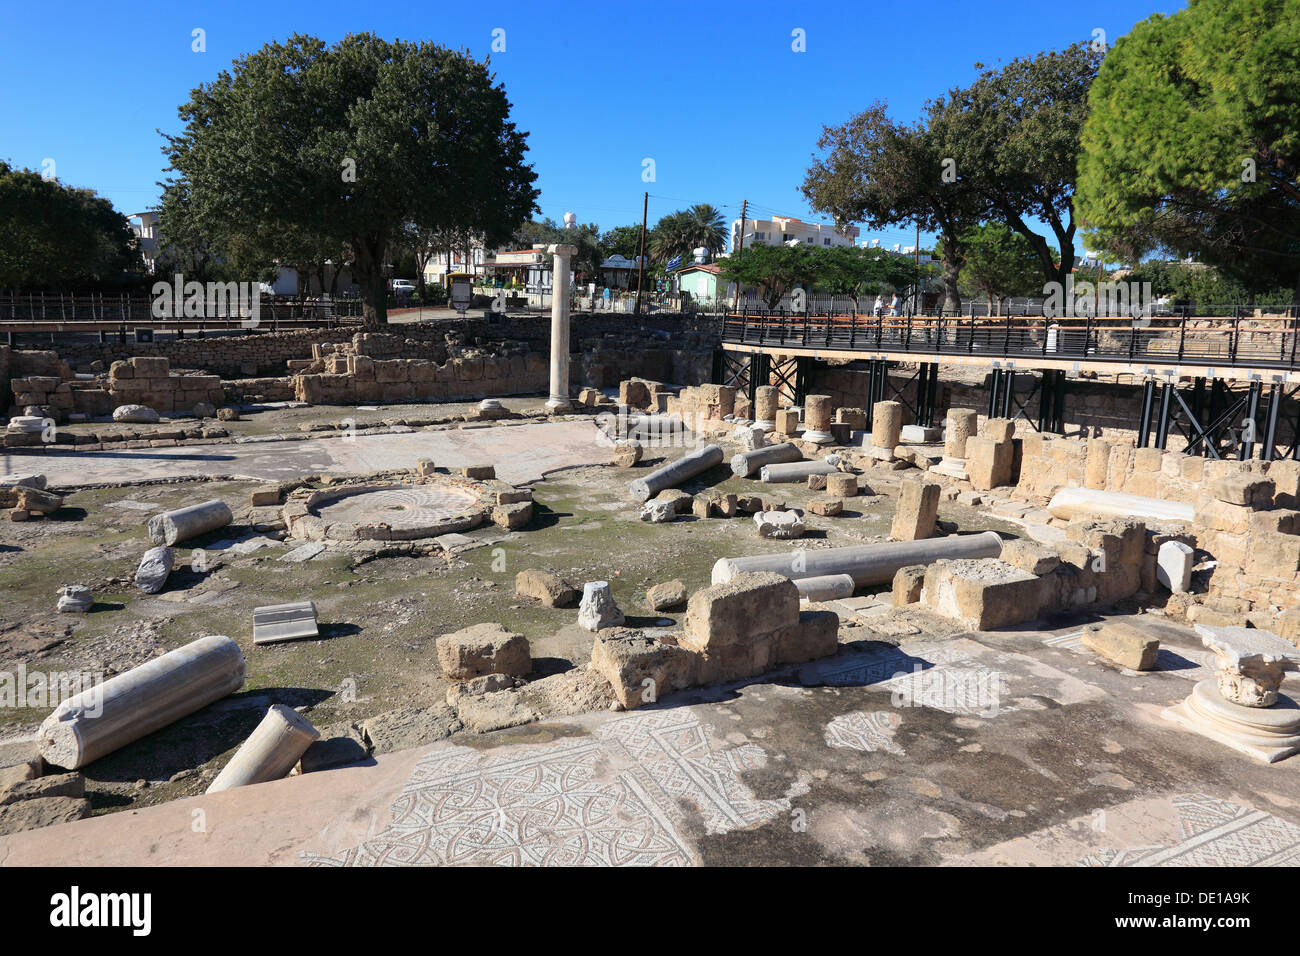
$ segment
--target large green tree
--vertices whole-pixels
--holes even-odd
[[[942,103],[928,105],[925,120],[909,126],[891,120],[883,103],[876,103],[840,127],[825,127],[817,147],[823,151],[808,170],[801,190],[814,209],[832,216],[838,226],[862,222],[873,228],[918,224],[922,230],[937,233],[943,250],[944,309],[955,312],[961,310],[958,280],[964,256],[960,238],[965,229],[978,221],[978,208],[971,184],[954,175],[948,148],[932,124],[945,108]]]
[[[862,297],[914,285],[917,279],[915,263],[911,258],[879,248],[816,247],[811,250],[812,281],[815,287],[836,296],[849,296],[858,309]]]
[[[801,246],[769,245],[759,244],[745,249],[741,255],[732,255],[718,261],[720,278],[727,282],[735,282],[740,289],[748,286],[756,288],[770,310],[774,309],[786,293],[803,284],[813,282],[816,276],[816,261],[812,249]]]
[[[133,232],[127,219],[106,200],[89,190],[72,188],[27,169],[15,169],[0,160],[0,284],[0,288],[46,289],[120,281],[125,273],[143,268]]]
[[[535,172],[524,161],[526,136],[509,120],[510,104],[486,65],[465,54],[429,43],[392,42],[361,32],[331,45],[300,34],[242,57],[210,83],[195,89],[180,110],[185,130],[166,139],[170,166],[186,183],[200,220],[249,239],[260,248],[275,249],[281,234],[321,236],[352,250],[354,275],[362,290],[364,320],[371,326],[386,322],[386,264],[408,228],[473,231],[491,246],[506,239],[536,208]]]
[[[1077,224],[1073,204],[1081,135],[1088,112],[1088,93],[1104,54],[1090,43],[1078,43],[1063,49],[1014,60],[999,69],[985,69],[971,86],[951,91],[946,100],[935,103],[930,124],[944,155],[954,160],[956,173],[979,197],[981,219],[1000,221],[1028,240],[1046,281],[1064,283],[1074,266]],[[1051,236],[1040,234],[1038,223],[1046,224]]]
[[[1285,282],[1300,303],[1300,102],[1300,0],[1190,0],[1187,8],[1171,16],[1153,15],[1117,42],[1103,64],[1090,95],[1091,112],[1083,132],[1084,152],[1079,165],[1079,206],[1095,245],[1113,250],[1157,245],[1215,266],[1253,292]]]
[[[967,230],[962,239],[966,254],[965,264],[961,275],[962,282],[986,295],[991,313],[996,303],[1009,296],[1037,293],[1041,288],[1040,262],[1028,240],[1002,223],[985,223]]]

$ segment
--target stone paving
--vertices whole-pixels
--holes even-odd
[[[478,429],[457,429],[286,441],[244,441],[204,445],[88,452],[52,451],[36,456],[0,454],[0,467],[6,472],[42,471],[52,487],[212,476],[226,476],[263,480],[278,480],[316,473],[357,473],[413,467],[419,458],[432,458],[439,467],[486,463],[495,464],[497,477],[514,484],[525,484],[561,468],[612,462],[612,449],[592,422],[575,420]]]
[[[1166,642],[1164,667],[1141,673],[1112,668],[1074,646],[1079,630],[1004,632],[906,640],[899,646],[843,639],[837,656],[747,683],[675,694],[633,714],[595,713],[484,735],[471,746],[450,742],[388,755],[354,766],[0,838],[0,861],[9,864],[233,863],[332,866],[423,865],[656,865],[815,863],[1122,866],[1295,865],[1300,857],[1300,759],[1264,766],[1159,719],[1160,709],[1184,697],[1201,667],[1194,634],[1148,615],[1141,620]]]

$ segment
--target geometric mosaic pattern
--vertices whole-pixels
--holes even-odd
[[[723,745],[685,708],[630,715],[601,724],[594,737],[495,752],[456,746],[437,749],[420,760],[392,808],[392,822],[373,838],[338,855],[302,854],[303,863],[336,866],[441,865],[684,866],[699,862],[679,833],[685,818],[682,802],[697,809],[709,834],[755,826],[790,811],[789,799],[759,800],[740,782],[739,772],[764,766],[767,755],[754,744]],[[630,767],[614,774],[610,764]]]
[[[825,742],[830,746],[870,752],[880,751],[903,756],[904,750],[893,742],[893,737],[902,719],[897,713],[881,711],[874,712],[856,711],[835,718],[825,726]]]
[[[1180,815],[1180,840],[1170,847],[1150,846],[1119,850],[1103,850],[1076,861],[1078,866],[1159,866],[1163,867],[1242,866],[1300,866],[1300,827],[1258,810],[1202,794],[1192,794],[1175,797],[1173,802]]]

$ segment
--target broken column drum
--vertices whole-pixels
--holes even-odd
[[[892,454],[893,449],[900,443],[903,409],[901,403],[890,401],[879,401],[874,403],[872,414],[872,447]]]
[[[766,430],[772,430],[775,426],[775,421],[779,400],[779,391],[775,386],[766,385],[755,388],[754,419],[755,425],[762,427]]]
[[[748,477],[765,465],[794,462],[801,460],[803,455],[795,444],[787,442],[739,453],[731,458],[731,470],[737,477]]]
[[[46,762],[69,769],[79,768],[242,688],[245,678],[245,660],[237,644],[227,636],[207,636],[154,659],[61,702],[42,724],[37,736]]]
[[[223,500],[216,499],[152,516],[148,523],[148,531],[151,541],[157,545],[170,545],[222,528],[231,523],[233,516],[229,507]]]
[[[294,710],[282,704],[276,704],[271,707],[263,719],[208,788],[206,793],[212,793],[257,783],[280,779],[286,776],[311,744],[320,738],[319,732],[303,717]]]
[[[723,583],[742,572],[771,571],[795,580],[837,574],[848,574],[858,587],[889,583],[900,568],[912,565],[927,565],[937,560],[999,557],[1003,541],[995,531],[903,542],[896,542],[779,554],[754,555],[719,559],[712,568],[712,584]]]
[[[565,244],[551,244],[547,251],[554,256],[553,275],[550,372],[550,396],[545,406],[553,411],[567,410],[572,406],[569,397],[569,347],[570,333],[569,320],[570,276],[570,259],[576,252],[576,246]]]
[[[813,602],[852,597],[855,586],[853,579],[849,574],[834,574],[794,580],[801,598]]]
[[[834,439],[830,431],[832,408],[832,398],[826,395],[807,395],[804,404],[804,421],[805,429],[802,435],[803,440],[818,444],[831,444]]]
[[[978,413],[972,409],[960,408],[950,408],[945,421],[944,448],[944,457],[948,459],[964,459],[966,455],[966,440],[977,431]]]
[[[718,444],[710,444],[662,467],[641,478],[633,480],[629,486],[630,494],[634,501],[645,502],[664,489],[676,486],[722,463],[724,459],[724,452]]]
[[[804,482],[810,475],[829,475],[839,472],[837,467],[825,461],[796,461],[766,465],[760,468],[760,480],[766,483],[791,483]]]

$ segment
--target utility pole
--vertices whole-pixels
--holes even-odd
[[[742,213],[740,223],[740,229],[738,235],[737,247],[735,254],[738,260],[743,247],[744,232],[747,216],[747,199],[742,200]],[[738,299],[740,288],[740,282],[737,280],[735,293],[733,299],[733,312],[738,308]]]
[[[646,229],[648,206],[648,191],[643,194],[643,217],[640,240],[640,252],[638,264],[638,287],[637,296],[633,313],[639,316],[641,312],[642,293],[644,280],[644,272]]]
[[[921,303],[919,281],[920,283],[919,266],[919,220],[916,221],[916,236],[914,248],[914,268],[915,272],[914,287],[914,298],[913,315],[915,316],[920,310]]]

